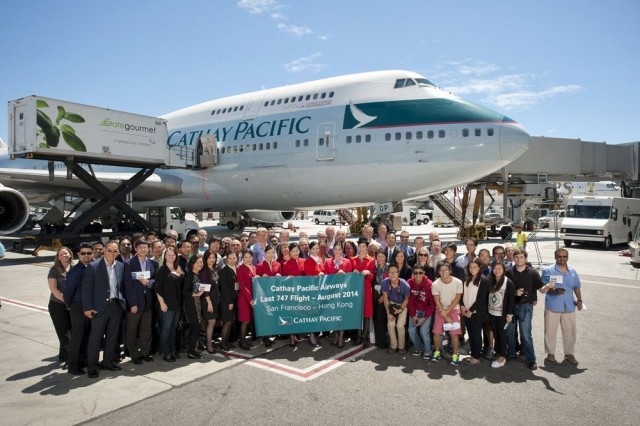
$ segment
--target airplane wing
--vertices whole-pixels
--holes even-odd
[[[42,170],[11,168],[0,168],[0,184],[20,191],[30,202],[37,203],[46,201],[55,198],[60,195],[74,195],[91,198],[96,196],[95,192],[74,175],[71,179],[67,179],[66,169],[54,171],[54,179],[50,181],[48,170]],[[134,191],[134,201],[145,201],[180,195],[182,191],[182,181],[179,177],[158,172],[153,174]],[[132,177],[136,172],[96,172],[95,176],[101,183],[111,190],[115,190],[121,182]]]

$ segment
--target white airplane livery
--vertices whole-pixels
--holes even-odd
[[[188,211],[246,211],[257,219],[277,221],[290,219],[293,209],[312,209],[316,207],[348,207],[417,198],[476,180],[510,163],[528,148],[531,138],[522,126],[507,116],[464,100],[438,87],[418,73],[406,71],[379,71],[341,76],[218,99],[167,114],[168,146],[173,149],[194,148],[203,135],[214,135],[217,146],[217,164],[201,169],[159,169],[133,192],[134,208],[147,204],[181,207]],[[78,179],[66,179],[66,170],[56,170],[56,178],[50,182],[45,161],[20,159],[10,160],[4,147],[0,163],[0,210],[21,202],[18,191],[34,203],[68,194],[91,197],[91,190]],[[135,170],[97,165],[95,174],[103,184],[113,187],[134,174]],[[12,231],[0,223],[0,233]]]

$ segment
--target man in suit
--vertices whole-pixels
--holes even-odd
[[[142,239],[135,242],[135,249],[136,255],[125,265],[124,282],[127,305],[126,320],[126,346],[134,364],[141,364],[143,359],[148,362],[154,361],[150,352],[152,337],[152,314],[154,306],[155,293],[153,289],[155,285],[155,273],[158,268],[158,262],[147,258],[149,250],[148,243]]]
[[[71,330],[69,342],[68,359],[69,366],[68,373],[75,375],[84,375],[85,371],[82,368],[82,364],[86,363],[88,335],[89,335],[89,321],[84,314],[82,296],[82,284],[86,268],[92,260],[93,252],[92,244],[84,242],[80,244],[78,254],[79,262],[71,268],[67,276],[65,287],[63,293],[65,303],[70,311],[71,326]]]
[[[86,268],[82,286],[82,294],[84,315],[91,320],[91,330],[87,349],[88,367],[88,377],[97,378],[99,374],[99,353],[103,337],[105,341],[103,360],[101,368],[116,372],[122,368],[113,359],[115,353],[118,333],[125,304],[123,295],[124,279],[124,265],[115,259],[119,255],[118,243],[110,240],[106,245],[103,257],[90,263]]]
[[[386,234],[386,241],[387,247],[382,250],[385,254],[387,263],[390,264],[394,261],[396,254],[401,251],[396,244],[396,235],[393,231]]]

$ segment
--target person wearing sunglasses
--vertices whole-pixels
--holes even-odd
[[[89,319],[84,315],[82,303],[82,282],[86,267],[93,261],[94,247],[96,246],[86,242],[80,244],[78,254],[79,262],[74,265],[69,271],[67,275],[66,284],[63,292],[65,304],[69,310],[71,325],[68,350],[68,373],[75,375],[84,375],[85,371],[81,367],[87,363],[87,344],[89,333]]]
[[[542,280],[545,285],[540,289],[541,293],[546,294],[545,299],[544,324],[544,344],[547,355],[545,360],[549,363],[556,363],[555,352],[558,326],[560,326],[562,336],[564,355],[564,360],[571,364],[579,364],[574,355],[576,339],[576,320],[575,309],[583,310],[583,303],[581,293],[581,282],[576,270],[567,265],[569,253],[566,249],[561,248],[555,251],[555,264],[545,269],[542,274]],[[577,300],[574,301],[574,294]]]
[[[431,321],[435,308],[435,304],[432,293],[432,281],[427,277],[423,266],[419,265],[414,265],[412,277],[408,281],[411,291],[408,303],[408,313],[410,317],[409,321],[408,332],[414,348],[411,355],[418,356],[422,355],[423,359],[429,360],[432,354],[431,349],[431,341],[430,337],[431,329]]]

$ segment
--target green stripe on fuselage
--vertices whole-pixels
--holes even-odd
[[[355,104],[364,114],[377,118],[359,128],[367,128],[454,123],[513,122],[513,120],[499,113],[467,101],[444,99],[420,99],[416,100],[391,101]],[[354,129],[359,123],[352,114],[348,104],[345,108],[343,129]]]

